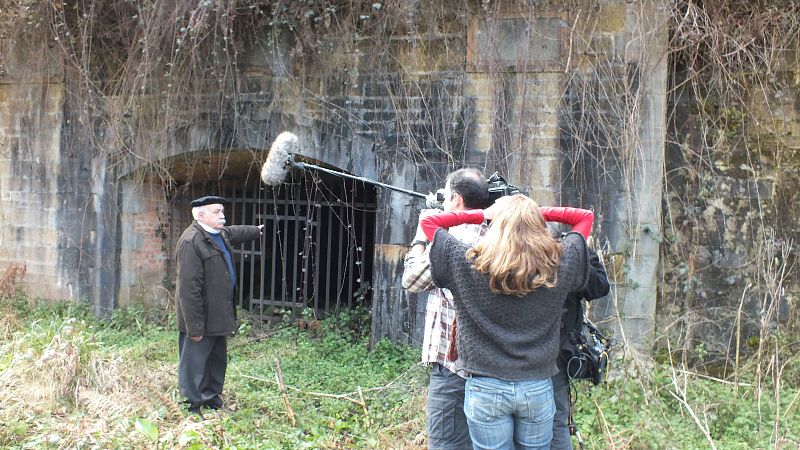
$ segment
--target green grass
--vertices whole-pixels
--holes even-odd
[[[800,448],[800,391],[797,386],[782,385],[777,392],[771,380],[762,380],[761,389],[756,388],[754,373],[749,371],[736,390],[732,381],[715,379],[689,371],[683,371],[666,364],[651,366],[645,372],[640,368],[633,370],[630,363],[625,367],[613,367],[611,380],[597,387],[591,387],[585,384],[578,386],[578,398],[574,415],[587,449],[626,448],[637,449],[710,449],[713,445],[718,449],[749,449]],[[795,354],[791,362],[796,365],[800,360]]]
[[[426,369],[419,364],[419,350],[380,341],[369,349],[363,310],[300,328],[293,322],[261,328],[245,322],[240,336],[230,341],[228,374],[225,388],[226,412],[206,412],[202,418],[185,414],[176,387],[177,341],[171,314],[122,308],[108,321],[96,320],[85,306],[65,304],[28,308],[24,299],[3,302],[0,335],[0,447],[13,449],[46,448],[155,448],[298,449],[303,448],[424,449]],[[786,355],[779,377],[765,368],[758,389],[756,367],[744,367],[736,393],[732,383],[686,373],[652,361],[617,363],[610,382],[595,388],[580,384],[574,415],[588,449],[707,449],[713,445],[719,449],[798,448],[800,441],[800,402],[796,380],[800,363],[795,355]],[[275,375],[279,365],[287,388],[283,396]]]
[[[419,364],[419,350],[380,341],[370,350],[366,334],[354,333],[350,314],[315,324],[311,330],[301,330],[293,324],[263,329],[245,324],[243,334],[229,341],[229,361],[224,396],[227,405],[224,412],[205,411],[203,418],[188,415],[180,400],[176,387],[177,335],[172,322],[153,313],[135,309],[121,309],[108,321],[95,320],[85,306],[60,304],[28,310],[16,303],[6,310],[18,317],[16,329],[10,329],[0,342],[0,375],[11,387],[0,395],[0,448],[235,448],[239,449],[352,448],[419,448],[419,432],[424,428],[424,393],[427,377],[425,368]],[[279,364],[286,388],[285,401],[275,378]],[[71,357],[79,361],[77,368],[70,365]],[[128,399],[131,407],[120,404]]]

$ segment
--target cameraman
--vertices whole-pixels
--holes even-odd
[[[430,256],[432,277],[436,285],[452,291],[458,321],[456,370],[467,373],[464,407],[474,448],[489,449],[547,449],[550,445],[555,409],[551,379],[557,372],[556,361],[559,351],[559,333],[564,300],[569,292],[577,292],[585,286],[589,265],[584,238],[589,234],[594,219],[591,211],[573,208],[549,208],[543,212],[531,198],[519,194],[503,197],[487,210],[441,213],[423,218],[420,224],[427,237],[433,241]],[[493,220],[484,237],[472,247],[453,237],[447,229],[467,223],[480,224],[487,218]],[[560,243],[547,232],[545,222],[548,218],[557,219],[572,226],[572,231]]]
[[[601,298],[609,294],[609,283],[605,269],[597,253],[588,247],[589,261],[590,265],[586,287],[583,291],[568,295],[564,305],[566,310],[560,332],[560,341],[562,350],[567,345],[573,345],[570,340],[569,335],[579,327],[582,319],[579,315],[579,304],[583,299],[592,300]],[[566,370],[566,366],[571,353],[561,350],[557,361],[558,373],[552,379],[556,411],[553,422],[553,435],[550,446],[551,450],[572,450],[569,427],[571,420],[571,411],[568,376]],[[588,238],[590,243],[592,238]]]
[[[457,450],[473,448],[463,407],[465,379],[455,373],[455,362],[448,359],[448,351],[456,346],[451,333],[454,322],[455,314],[452,295],[449,290],[436,288],[433,284],[430,267],[428,240],[419,226],[416,235],[404,260],[403,287],[410,292],[429,292],[426,307],[426,316],[422,352],[422,362],[431,364],[427,405],[428,449]],[[455,212],[484,208],[488,197],[488,186],[481,172],[476,169],[466,168],[450,173],[445,182],[443,207],[444,211]],[[486,231],[486,224],[465,224],[450,228],[450,234],[470,246],[476,243]],[[423,210],[419,220],[439,210]]]

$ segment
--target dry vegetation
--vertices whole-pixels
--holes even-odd
[[[664,271],[655,359],[628,353],[628,359],[618,363],[612,384],[579,399],[579,419],[594,448],[732,448],[797,448],[800,371],[797,310],[791,295],[797,295],[793,222],[779,224],[780,203],[750,205],[735,212],[746,219],[733,226],[735,245],[746,245],[741,268],[724,273],[711,272],[697,254],[718,224],[703,214],[704,208],[727,200],[725,192],[714,192],[714,178],[720,175],[720,161],[743,169],[749,182],[796,177],[796,143],[780,113],[798,93],[797,63],[800,5],[792,1],[714,1],[663,1],[670,20],[670,78],[669,145],[677,151],[679,161],[665,177]],[[177,0],[173,2],[102,0],[78,2],[9,0],[0,9],[0,39],[24,42],[45,39],[66,66],[68,88],[82,120],[108,132],[92,151],[107,152],[114,164],[144,166],[170,186],[175,183],[152,151],[168,146],[172,137],[208,108],[223,111],[212,125],[221,130],[222,122],[236,113],[236,97],[247,93],[239,67],[252,39],[288,73],[302,73],[331,42],[349,52],[366,43],[374,47],[373,60],[389,59],[396,38],[414,30],[421,20],[413,14],[418,2],[331,1],[314,2]],[[134,431],[137,416],[162,425],[162,442],[226,446],[233,419],[216,416],[201,422],[186,418],[175,402],[174,367],[167,356],[151,363],[122,344],[106,352],[82,319],[32,322],[5,303],[0,325],[2,335],[0,443],[11,444],[56,434],[52,447],[111,446],[115,443],[146,444],[145,433]],[[614,75],[607,64],[600,63],[564,74],[586,106],[585,115],[568,117],[563,125],[576,139],[573,158],[592,159],[603,176],[612,176],[637,146],[636,117],[641,100],[631,84],[611,84],[607,104],[591,103],[595,80]],[[390,438],[377,433],[375,448],[398,441],[414,445],[413,437],[420,429],[421,393],[411,390],[410,406],[417,414],[386,424]],[[259,409],[250,399],[236,418],[258,428],[282,422],[270,438],[283,434],[287,442],[300,442],[304,433],[285,427],[285,417]],[[747,271],[752,279],[741,286],[741,296],[708,309],[705,284]],[[248,399],[265,386],[239,377],[233,395]],[[342,425],[346,432],[364,439],[358,443],[334,440],[319,446],[371,445],[355,429],[364,423]],[[318,98],[320,108],[347,123],[349,112]],[[285,38],[287,29],[295,38],[284,55],[272,55],[273,44]],[[499,2],[482,1],[457,7],[489,14]],[[424,160],[425,153],[408,132],[409,157]],[[289,94],[318,95],[304,87],[278,86]],[[429,136],[451,161],[454,151],[442,140]],[[688,104],[689,129],[675,106],[682,101]],[[410,118],[398,113],[397,128],[411,131]],[[435,122],[451,122],[453,117],[427,117]],[[497,111],[497,117],[514,117],[507,111]],[[497,153],[498,166],[509,155]],[[398,105],[407,92],[397,91]],[[514,2],[524,8],[535,2]],[[171,346],[162,336],[155,342]]]
[[[21,46],[48,43],[48,54],[64,64],[66,87],[78,121],[94,128],[87,151],[108,160],[109,169],[141,167],[135,176],[158,175],[167,196],[179,186],[163,160],[163,153],[194,123],[206,124],[217,133],[243,134],[239,99],[255,95],[270,99],[265,111],[279,113],[300,96],[311,114],[351,131],[379,135],[382,130],[360,122],[349,108],[331,101],[317,84],[331,74],[336,82],[366,82],[373,76],[393,101],[394,125],[402,140],[387,158],[409,158],[424,172],[435,172],[442,162],[456,166],[467,142],[455,138],[472,118],[461,94],[425,85],[401,57],[411,47],[416,55],[463,52],[466,45],[458,31],[470,23],[470,17],[496,17],[509,10],[533,19],[539,9],[566,7],[576,11],[569,45],[576,50],[559,85],[562,109],[581,108],[576,114],[564,113],[559,126],[571,137],[569,148],[562,149],[573,168],[565,174],[579,190],[589,186],[610,186],[624,190],[619,197],[634,197],[641,147],[639,128],[643,95],[634,74],[624,73],[624,63],[603,55],[602,41],[592,40],[598,3],[573,1],[454,1],[449,8],[423,2],[383,2],[356,0],[295,1],[235,0],[216,1],[94,0],[81,2],[8,0],[0,10],[0,40]],[[691,355],[700,344],[714,358],[734,359],[733,344],[742,334],[728,335],[713,324],[735,322],[745,330],[743,341],[787,317],[781,310],[794,311],[785,286],[793,271],[794,220],[781,210],[797,208],[791,180],[797,173],[796,138],[785,116],[798,89],[796,77],[800,6],[789,0],[742,2],[713,0],[656,2],[657,10],[664,11],[669,29],[668,55],[648,55],[651,59],[669,58],[670,70],[667,152],[675,155],[664,176],[664,227],[657,235],[663,249],[659,324],[674,348]],[[518,80],[503,68],[489,68],[484,76],[496,82],[497,98],[492,107],[498,130],[486,158],[486,169],[511,173],[513,157],[528,144],[516,119],[541,99],[523,89],[512,95]],[[263,58],[274,76],[269,97],[248,87],[247,58]],[[708,307],[707,298],[744,270],[750,273],[734,297]],[[732,192],[716,190],[727,183],[758,191],[752,205],[729,205]],[[703,256],[702,249],[733,254],[744,261],[737,267],[714,271],[720,257]],[[445,70],[455,86],[466,83],[466,74]],[[624,226],[636,231],[641,226],[634,217]],[[637,250],[603,247],[616,255]],[[397,80],[381,78],[384,71],[396,74]],[[739,171],[727,180],[724,167]],[[209,149],[225,156],[232,148]],[[628,280],[625,287],[636,289],[638,280]],[[408,106],[419,97],[420,111]],[[598,184],[597,179],[614,181],[608,185]],[[631,39],[644,39],[647,30]]]
[[[15,326],[0,341],[0,445],[4,448],[237,448],[241,449],[299,448],[425,449],[425,370],[418,365],[419,352],[382,342],[368,352],[365,338],[353,334],[353,317],[343,316],[320,323],[314,330],[290,326],[256,330],[244,325],[241,336],[232,341],[223,412],[205,412],[203,417],[189,415],[177,399],[174,325],[141,310],[120,310],[107,322],[95,320],[84,305],[62,304],[30,308],[24,296],[1,301],[4,313],[16,315]],[[795,448],[800,444],[800,391],[797,387],[800,361],[795,355],[780,362],[782,378],[761,380],[755,359],[741,366],[738,380],[730,381],[680,368],[679,363],[659,363],[633,353],[624,360],[615,357],[609,381],[598,387],[578,386],[575,416],[588,449]]]
[[[365,346],[329,322],[310,335],[292,326],[278,330],[251,332],[235,340],[225,396],[227,406],[223,412],[205,412],[202,417],[189,414],[177,398],[174,324],[159,325],[154,316],[137,310],[123,310],[107,322],[96,321],[84,306],[64,304],[30,308],[24,296],[2,299],[3,311],[16,316],[15,325],[1,341],[0,382],[4,388],[0,393],[0,445],[4,448],[236,448],[275,448],[308,445],[324,448],[418,448],[422,438],[419,432],[423,418],[424,386],[416,353],[384,343],[369,355]],[[338,352],[316,369],[308,366],[323,350]],[[276,360],[282,360],[285,382],[280,389],[275,377]]]

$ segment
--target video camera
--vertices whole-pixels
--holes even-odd
[[[488,204],[491,205],[500,197],[524,193],[517,187],[508,183],[504,177],[500,176],[498,172],[496,172],[487,180],[488,188]]]
[[[487,199],[487,205],[492,205],[498,198],[505,196],[519,194],[519,193],[526,194],[517,187],[509,183],[496,171],[487,181],[488,186]],[[442,209],[444,200],[444,189],[439,189],[435,193],[429,194],[426,198],[426,208],[431,209]]]

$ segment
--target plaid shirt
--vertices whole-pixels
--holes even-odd
[[[447,355],[452,341],[451,330],[456,315],[454,307],[452,295],[449,290],[436,288],[432,279],[429,256],[430,244],[422,254],[406,254],[404,262],[403,287],[410,292],[417,292],[430,291],[427,299],[425,327],[423,335],[422,361],[426,363],[438,363],[455,373],[455,361],[448,361]],[[465,224],[448,229],[449,233],[461,241],[473,245],[483,236],[486,230],[486,225]]]

